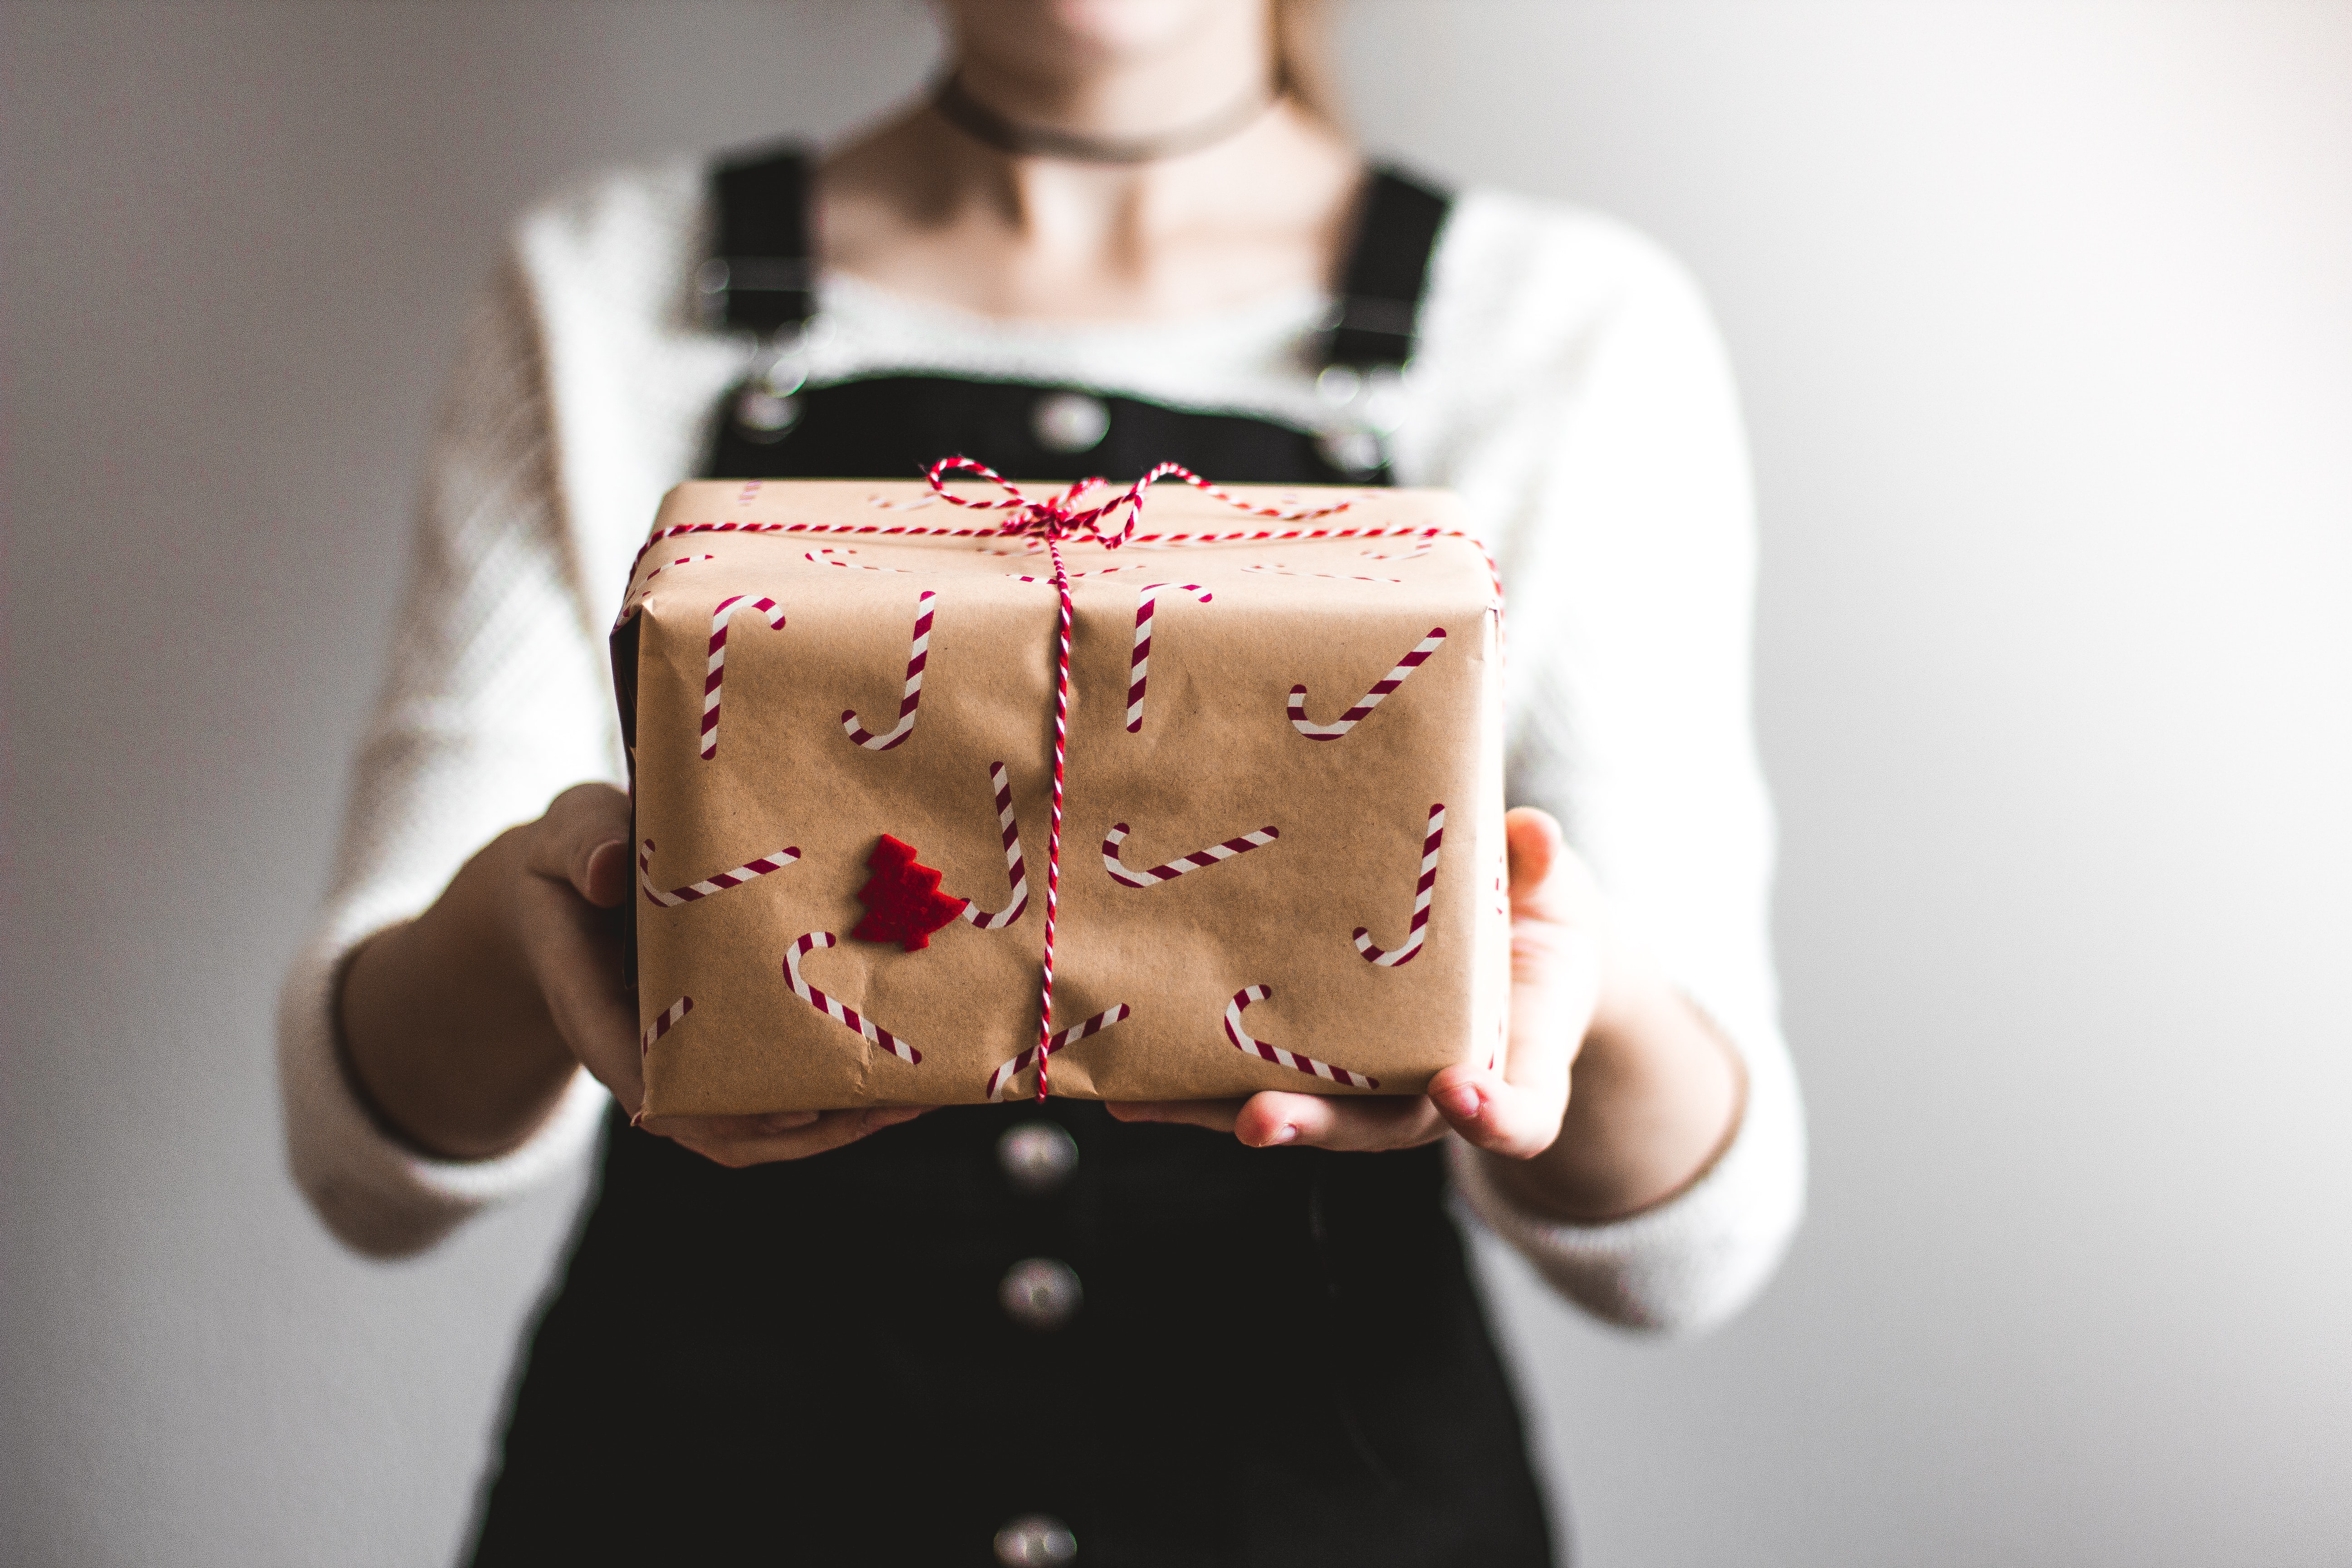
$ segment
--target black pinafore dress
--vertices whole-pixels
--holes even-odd
[[[950,1107],[817,1158],[734,1172],[612,1119],[595,1204],[532,1342],[478,1533],[477,1566],[657,1563],[1121,1568],[1328,1564],[1356,1568],[1536,1568],[1551,1561],[1544,1507],[1523,1447],[1519,1417],[1447,1207],[1441,1146],[1377,1155],[1250,1148],[1199,1128],[1119,1124],[1094,1101]],[[1164,458],[1223,482],[1388,483],[1376,434],[1362,423],[1320,433],[1074,388],[895,374],[808,388],[795,364],[812,307],[802,159],[789,153],[720,168],[719,252],[700,277],[725,324],[758,332],[771,352],[720,411],[709,478],[912,477],[939,457],[963,453],[1021,479],[1132,478]],[[1370,183],[1321,385],[1342,410],[1405,362],[1444,197],[1385,171]]]

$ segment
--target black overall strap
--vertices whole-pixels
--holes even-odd
[[[807,158],[803,148],[794,146],[719,164],[712,176],[717,242],[700,278],[714,322],[768,337],[813,316],[814,272],[809,240]],[[1433,245],[1450,207],[1449,196],[1391,165],[1373,170],[1342,282],[1339,319],[1329,338],[1328,362],[1362,369],[1402,364],[1411,359]]]
[[[810,255],[806,153],[794,146],[719,164],[713,175],[716,250],[698,276],[712,323],[769,338],[805,321],[814,314],[814,270]]]
[[[1383,165],[1373,170],[1343,281],[1339,320],[1328,342],[1328,362],[1363,370],[1407,363],[1415,347],[1419,310],[1435,241],[1451,205],[1449,196],[1391,166]]]

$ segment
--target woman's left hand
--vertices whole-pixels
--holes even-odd
[[[1244,1143],[1258,1147],[1295,1144],[1349,1151],[1391,1150],[1427,1143],[1451,1129],[1475,1146],[1498,1155],[1528,1160],[1548,1149],[1559,1135],[1570,1093],[1570,1068],[1593,1020],[1603,980],[1603,904],[1594,879],[1566,846],[1556,820],[1541,810],[1521,807],[1505,817],[1510,876],[1512,980],[1507,1050],[1500,1067],[1461,1065],[1443,1069],[1420,1097],[1341,1097],[1265,1090],[1245,1099],[1111,1103],[1108,1109],[1120,1121],[1187,1123],[1234,1133]]]

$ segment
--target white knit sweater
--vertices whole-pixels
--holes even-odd
[[[1799,1220],[1805,1182],[1801,1106],[1777,1018],[1767,924],[1772,829],[1748,716],[1753,520],[1743,438],[1723,353],[1696,289],[1670,258],[1620,225],[1576,212],[1476,191],[1460,198],[1437,248],[1393,464],[1401,482],[1460,491],[1496,550],[1510,596],[1509,797],[1555,812],[1632,928],[1741,1051],[1749,1084],[1741,1128],[1707,1174],[1675,1198],[1631,1219],[1590,1227],[1547,1223],[1511,1206],[1457,1143],[1454,1176],[1473,1208],[1586,1310],[1621,1324],[1688,1328],[1721,1321],[1761,1288]],[[698,170],[683,165],[600,177],[528,216],[467,333],[432,454],[414,567],[381,706],[362,748],[339,867],[317,938],[292,969],[280,1005],[281,1071],[294,1174],[329,1225],[352,1246],[378,1254],[420,1250],[469,1215],[590,1155],[605,1092],[583,1072],[549,1123],[515,1153],[473,1163],[430,1160],[384,1135],[350,1089],[333,1039],[331,999],[341,959],[366,935],[422,910],[473,850],[574,782],[623,777],[603,636],[661,492],[693,469],[720,394],[744,368],[746,347],[694,323],[691,277],[709,231]],[[814,381],[906,371],[1097,387],[1199,409],[1248,413],[1311,427],[1318,415],[1306,349],[1328,301],[1310,291],[1180,322],[1081,327],[981,319],[835,275],[823,279]]]

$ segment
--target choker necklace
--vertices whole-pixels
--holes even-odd
[[[977,140],[1009,153],[1110,164],[1138,164],[1199,151],[1233,136],[1255,121],[1275,101],[1274,96],[1254,95],[1211,118],[1167,133],[1129,139],[1101,138],[1018,122],[981,103],[967,91],[957,74],[950,74],[936,91],[931,105],[949,122]]]

